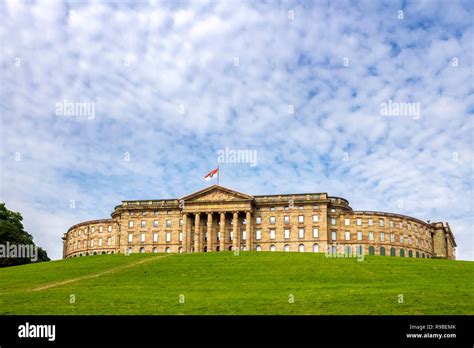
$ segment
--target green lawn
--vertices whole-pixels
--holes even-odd
[[[0,269],[0,314],[250,314],[388,314],[474,314],[474,262],[373,256],[359,262],[355,259],[326,258],[324,254],[296,253],[242,252],[238,257],[229,252],[215,253],[183,254],[107,255],[93,256],[6,268]],[[75,297],[75,303],[70,303],[71,295]],[[400,295],[404,296],[403,303],[399,303]]]

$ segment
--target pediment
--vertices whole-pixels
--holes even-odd
[[[250,200],[254,198],[249,195],[245,194],[217,185],[214,185],[205,189],[194,193],[182,198],[186,202],[202,202],[235,201]]]

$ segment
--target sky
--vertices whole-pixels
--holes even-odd
[[[0,201],[23,215],[25,228],[53,259],[62,258],[62,236],[73,223],[108,217],[121,200],[179,198],[215,183],[202,180],[209,171],[220,165],[220,185],[251,195],[318,192],[346,198],[354,210],[377,210],[408,215],[424,220],[449,222],[457,240],[457,259],[474,260],[473,167],[473,30],[473,1],[196,1],[65,1],[2,1],[0,27],[1,104]],[[220,155],[239,150],[249,157],[238,160]]]

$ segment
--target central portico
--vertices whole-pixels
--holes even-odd
[[[234,250],[252,250],[251,242],[253,233],[252,223],[253,219],[254,197],[217,185],[214,185],[184,197],[179,200],[179,204],[182,212],[183,229],[183,252],[190,252]]]

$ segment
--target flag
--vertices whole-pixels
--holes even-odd
[[[218,174],[219,168],[217,168],[213,170],[208,173],[204,178],[204,180],[209,181],[211,180],[214,175]]]

